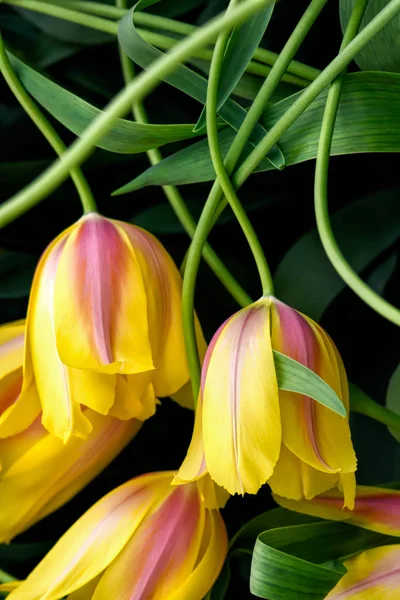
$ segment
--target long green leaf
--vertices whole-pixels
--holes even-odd
[[[332,216],[332,226],[340,248],[354,269],[360,273],[378,256],[396,242],[400,234],[400,213],[399,190],[390,190],[364,197],[345,207]],[[277,295],[287,303],[318,321],[330,304],[346,286],[343,280],[339,277],[327,258],[320,241],[317,231],[313,229],[300,238],[289,250],[279,265],[274,278]],[[293,285],[294,278],[297,283]]]
[[[271,18],[275,5],[275,1],[253,16],[240,26],[234,29],[231,36],[224,56],[219,83],[218,90],[217,110],[219,111],[225,103],[239,82],[260,43]],[[195,129],[198,130],[202,129],[206,123],[206,113],[204,107]]]
[[[386,395],[386,406],[391,410],[397,414],[400,414],[400,366],[399,364],[392,374],[389,383]],[[388,428],[390,432],[397,441],[400,442],[400,431],[396,430],[392,428]]]
[[[341,400],[330,386],[321,378],[317,374],[300,363],[281,353],[274,350],[274,356],[275,366],[279,389],[298,393],[312,398],[336,413],[344,417],[348,414]]]
[[[324,522],[273,529],[263,533],[258,537],[254,550],[251,571],[250,588],[253,595],[270,600],[323,600],[344,574],[345,570],[340,561],[346,557],[369,548],[393,542],[394,538],[341,523]]]
[[[119,23],[118,39],[123,50],[136,64],[147,70],[154,61],[164,54],[145,41],[136,30],[134,23],[134,12],[145,8],[158,2],[160,0],[140,0],[125,16]],[[206,79],[184,65],[180,65],[173,73],[165,78],[166,82],[199,101],[204,105],[206,103],[207,87]],[[240,105],[229,98],[220,111],[220,116],[235,129],[239,128],[246,115],[246,110]],[[268,155],[271,167],[281,168],[285,167],[285,159],[276,145]],[[254,130],[250,140],[255,146],[266,135],[267,130],[259,123]]]
[[[334,132],[331,154],[336,155],[369,152],[400,152],[400,75],[396,74],[360,72],[346,75],[345,82]],[[150,185],[179,185],[213,180],[215,176],[206,141],[201,141],[170,156],[147,170],[128,184],[119,189],[118,193],[125,193]],[[322,117],[326,101],[326,91],[319,96],[285,133],[280,140],[280,147],[285,156],[287,166],[297,164],[315,158],[320,132]],[[262,122],[267,129],[277,121],[298,97],[300,92],[266,108]],[[221,151],[225,157],[235,134],[228,129],[220,133]],[[257,172],[269,170],[273,167],[264,160],[256,170]],[[247,153],[251,150],[248,146]]]
[[[355,58],[356,63],[364,70],[370,70],[394,72],[400,72],[400,15],[397,15],[359,52]],[[361,24],[361,29],[365,27],[381,10],[387,6],[389,0],[369,0],[366,8],[364,17]],[[343,32],[344,31],[350,18],[355,0],[340,0],[340,19]]]
[[[9,53],[12,62],[18,76],[23,84],[29,92],[48,112],[76,135],[80,135],[86,128],[102,111],[42,75]],[[197,135],[193,132],[193,125],[161,125],[137,123],[119,118],[113,127],[99,142],[98,146],[111,152],[131,154],[138,153],[173,142],[192,138]]]

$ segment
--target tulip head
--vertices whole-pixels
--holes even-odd
[[[122,418],[146,418],[154,413],[157,396],[172,395],[185,385],[189,378],[181,321],[181,277],[169,254],[151,234],[130,224],[107,219],[91,212],[55,239],[46,250],[39,263],[33,282],[27,320],[26,378],[37,386],[43,409],[43,423],[48,430],[65,441],[71,435],[85,438],[90,431],[90,424],[82,413],[81,404],[103,414],[109,414]]]
[[[163,472],[137,477],[108,494],[91,508],[68,530],[23,583],[10,594],[10,600],[37,600],[45,595],[48,600],[58,600],[70,594],[94,600],[117,597],[122,600],[202,600],[218,575],[224,561],[227,549],[227,538],[224,524],[218,511],[206,509],[201,495],[195,482],[177,487],[170,485],[172,472]]]
[[[23,321],[0,326],[0,437],[0,496],[2,500],[2,509],[0,513],[0,544],[8,541],[67,502],[101,471],[124,448],[140,429],[141,422],[137,420],[123,421],[84,408],[84,414],[92,429],[92,434],[86,441],[73,437],[66,444],[46,431],[40,421],[40,413],[27,416],[20,404],[20,391],[23,386],[22,367],[25,323]],[[22,431],[14,433],[16,423],[22,430],[21,417],[24,417],[26,428]]]
[[[236,313],[223,324],[212,339],[203,364],[201,388],[194,431],[189,451],[176,479],[177,483],[198,478],[208,472],[214,481],[231,493],[255,493],[267,481],[277,494],[294,499],[309,498],[338,485],[345,489],[346,502],[351,505],[354,494],[354,473],[356,465],[348,421],[312,399],[293,392],[279,390],[275,371],[273,351],[278,351],[301,363],[315,372],[330,385],[348,408],[348,392],[346,374],[340,357],[331,339],[316,323],[272,297],[267,297]]]

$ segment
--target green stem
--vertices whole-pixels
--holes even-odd
[[[240,306],[245,306],[253,301],[251,298],[239,284],[210,246],[207,244],[203,250],[203,255],[206,262],[217,277]],[[196,228],[196,224],[179,191],[175,186],[163,186],[162,188],[170,205],[181,224],[190,237],[192,238]],[[134,65],[127,55],[123,51],[121,47],[119,48],[121,67],[126,86],[134,79],[135,75]],[[148,123],[146,111],[142,102],[134,101],[132,105],[132,110],[135,120],[140,123]],[[147,151],[147,155],[149,160],[152,165],[159,163],[163,158],[160,150],[155,148]],[[126,0],[116,0],[117,7],[122,8],[126,7]]]
[[[291,106],[286,112],[275,124],[242,164],[235,174],[234,180],[236,187],[240,187],[253,172],[261,161],[279,139],[287,130],[301,115],[318,95],[332,82],[370,40],[390,22],[400,11],[400,0],[391,0],[366,26],[330,64],[320,74]]]
[[[0,583],[8,583],[12,582],[17,581],[17,578],[14,577],[2,569],[0,569]]]
[[[61,156],[66,149],[66,146],[20,82],[14,71],[7,55],[1,33],[0,36],[0,70],[11,91],[24,110],[41,132],[58,155]],[[95,201],[89,186],[80,168],[76,166],[71,168],[69,173],[74,183],[85,213],[96,211],[97,209]]]
[[[400,432],[400,415],[381,405],[371,398],[361,390],[355,386],[351,386],[350,403],[351,412],[355,412],[369,417],[383,424],[398,430]]]
[[[73,8],[81,8],[81,3],[74,0],[65,1],[59,0],[5,0],[5,3],[55,17],[116,36],[118,32],[118,23],[102,17],[86,14],[84,10],[73,10]],[[143,38],[147,42],[163,50],[172,48],[180,41],[179,38],[171,37],[156,32],[148,31],[138,28],[137,31]],[[247,65],[246,72],[265,78],[270,71],[271,67],[253,60]],[[305,87],[310,84],[308,78],[302,78],[289,73],[283,76],[282,80],[288,83],[301,87]],[[213,51],[208,49],[199,49],[193,53],[192,57],[201,59],[207,61],[211,60]],[[135,15],[135,21],[141,22],[141,15],[151,16],[149,14],[138,11]],[[106,5],[100,5],[104,7],[105,11],[98,11],[107,16],[108,9],[113,8]],[[158,20],[152,25],[157,27]],[[147,23],[149,19],[144,20]]]
[[[341,76],[332,83],[328,93],[322,123],[317,155],[314,186],[315,198],[315,210],[317,226],[321,241],[329,260],[340,276],[359,297],[374,310],[393,323],[400,326],[400,310],[392,305],[373,290],[362,280],[350,265],[339,248],[330,221],[328,203],[328,178],[330,154],[335,123],[345,76]],[[341,51],[346,47],[356,34],[360,26],[367,5],[369,0],[358,0],[355,4],[342,42]]]
[[[266,5],[266,0],[248,0],[227,16],[223,14],[216,17],[200,28],[191,36],[178,44],[166,54],[156,60],[148,71],[143,71],[111,101],[107,107],[86,129],[80,138],[74,141],[58,160],[47,169],[32,183],[13,197],[0,206],[0,227],[3,227],[45,198],[65,180],[71,168],[80,164],[89,157],[95,146],[112,127],[116,120],[126,114],[133,102],[141,100],[156,88],[165,76],[173,72],[180,63],[187,61],[194,51],[208,44],[226,27],[231,27],[244,21]]]

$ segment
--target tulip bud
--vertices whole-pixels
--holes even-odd
[[[255,493],[267,481],[275,493],[293,499],[310,498],[339,484],[345,491],[345,501],[350,507],[354,498],[356,459],[352,445],[348,421],[312,399],[293,392],[278,390],[273,353],[274,349],[296,360],[315,372],[330,385],[348,409],[348,384],[342,361],[333,343],[324,330],[310,319],[272,297],[266,297],[236,313],[223,324],[212,339],[203,364],[201,387],[192,441],[186,458],[176,478],[176,483],[197,479],[208,472],[214,481],[231,493]]]
[[[48,600],[58,600],[68,595],[71,600],[76,597],[97,600],[104,598],[117,598],[121,600],[202,600],[221,570],[227,551],[227,536],[223,521],[218,511],[207,509],[196,484],[192,483],[180,487],[171,486],[172,472],[161,472],[137,477],[112,491],[95,504],[67,531],[22,584],[9,595],[9,600],[34,600],[44,597]]]
[[[142,423],[137,420],[124,421],[108,416],[104,416],[85,408],[84,413],[92,429],[92,434],[86,441],[73,437],[65,444],[59,439],[51,435],[45,430],[40,421],[40,413],[22,432],[5,438],[9,426],[21,411],[19,407],[19,393],[23,384],[22,367],[24,340],[24,321],[0,326],[0,434],[4,438],[0,440],[0,494],[2,508],[0,512],[0,543],[7,542],[67,502],[104,469],[138,432]]]
[[[72,435],[84,438],[90,433],[90,425],[80,409],[84,405],[102,414],[109,414],[122,418],[146,418],[155,412],[156,396],[170,396],[185,385],[189,379],[181,319],[181,275],[166,250],[151,234],[130,224],[111,220],[92,213],[85,216],[55,239],[48,247],[39,262],[32,286],[27,318],[26,379],[34,381],[38,389],[43,411],[43,423],[48,430],[65,441]]]

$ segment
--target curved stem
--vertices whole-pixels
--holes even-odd
[[[356,386],[351,385],[350,388],[351,393],[350,396],[350,406],[351,412],[355,412],[369,417],[383,424],[398,430],[400,432],[400,415],[383,406],[375,401]]]
[[[7,55],[1,34],[0,35],[0,70],[11,91],[24,110],[35,124],[52,147],[59,156],[66,150],[66,146],[20,82],[14,71]],[[74,167],[70,169],[70,176],[74,183],[85,213],[96,211],[97,207],[93,196],[87,181],[79,167]]]
[[[272,68],[270,73],[258,93],[243,122],[236,135],[225,159],[225,167],[228,174],[232,173],[255,126],[260,119],[264,111],[266,106],[292,59],[328,0],[313,0],[310,4],[299,21]],[[217,204],[223,197],[223,192],[218,180],[216,180],[212,188],[207,201]],[[224,199],[216,212],[215,221],[226,205],[226,201]]]
[[[330,221],[328,203],[328,176],[331,145],[344,79],[342,75],[332,83],[328,93],[322,123],[317,155],[314,186],[316,222],[321,242],[331,263],[340,276],[359,297],[374,310],[393,323],[400,325],[400,310],[393,306],[368,286],[358,275],[350,265],[339,248]],[[358,30],[362,20],[368,0],[356,0],[343,40],[341,50],[343,50],[354,37]]]
[[[267,4],[269,0],[247,0],[228,16],[219,15],[197,30],[193,35],[176,45],[170,52],[156,60],[148,71],[143,71],[111,101],[104,111],[92,121],[79,139],[75,140],[59,159],[48,168],[33,182],[13,197],[0,206],[0,227],[3,227],[45,198],[65,180],[71,168],[80,164],[90,156],[96,144],[112,127],[115,121],[128,111],[133,101],[140,101],[156,88],[165,76],[174,71],[179,64],[187,60],[196,49],[203,47],[213,40],[221,30],[242,22],[262,8]]]
[[[208,244],[203,249],[203,256],[206,262],[217,277],[240,306],[245,306],[253,301],[251,298],[240,285]],[[181,224],[190,237],[192,238],[196,228],[196,224],[179,191],[175,186],[163,186],[162,188],[168,200],[170,205]],[[119,49],[121,66],[124,79],[126,85],[130,83],[135,76],[135,72],[133,63],[120,47]],[[146,111],[142,102],[133,101],[132,110],[135,120],[140,123],[148,123]],[[146,153],[151,164],[154,165],[160,162],[163,158],[159,149],[155,148],[147,151]],[[117,7],[123,10],[126,6],[126,0],[116,0]]]

